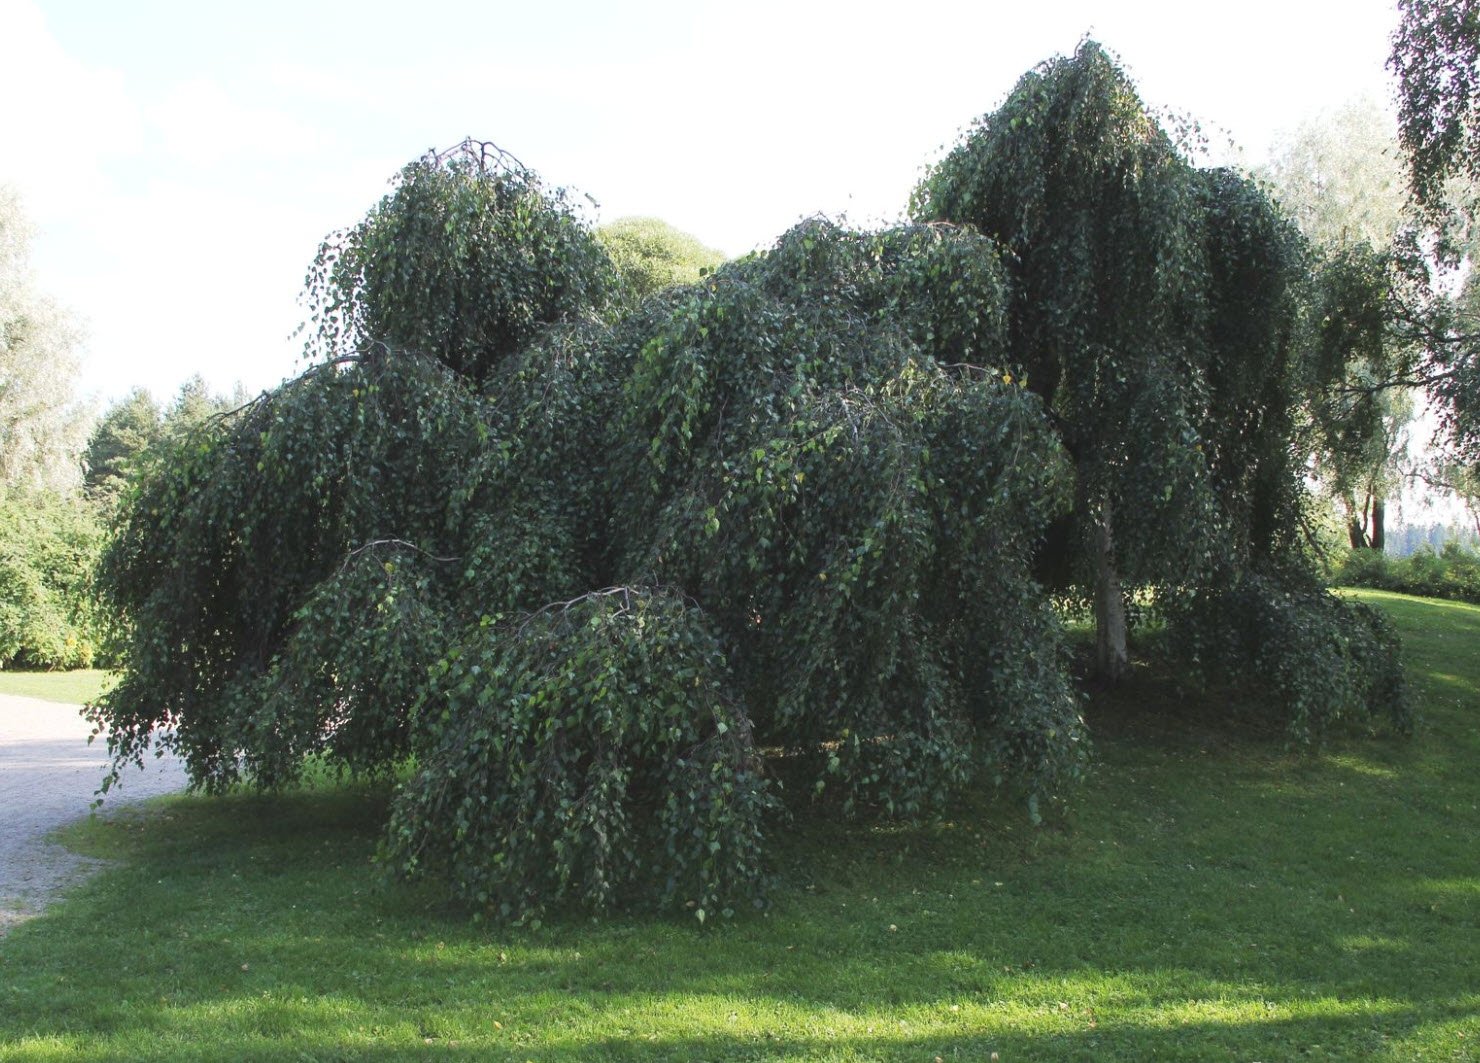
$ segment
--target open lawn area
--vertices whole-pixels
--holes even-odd
[[[100,669],[78,669],[80,670],[46,672],[36,671],[0,671],[0,695],[15,695],[48,701],[81,705],[98,697],[109,685],[113,674]]]
[[[274,797],[180,798],[71,831],[70,845],[123,862],[0,942],[0,1060],[233,1059],[264,1060],[991,1060],[1480,1060],[1480,608],[1362,591],[1399,623],[1424,724],[1416,740],[1346,738],[1311,756],[1287,753],[1279,736],[1226,718],[1162,675],[1140,671],[1122,691],[1088,705],[1098,765],[1070,816],[1034,830],[1019,811],[983,800],[949,823],[918,831],[803,819],[783,831],[772,909],[702,930],[689,919],[551,920],[537,930],[477,925],[424,892],[385,885],[372,863],[387,798],[374,788],[331,786]]]

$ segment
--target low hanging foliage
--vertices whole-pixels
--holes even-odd
[[[441,873],[456,897],[506,918],[531,919],[549,906],[574,903],[599,912],[619,902],[662,909],[686,904],[701,920],[756,898],[762,877],[761,820],[774,804],[720,648],[701,611],[665,589],[619,588],[597,591],[499,625],[484,621],[465,632],[429,674],[420,710],[426,718],[418,739],[417,771],[397,798],[389,830],[389,853],[405,874]]]
[[[966,357],[1001,365],[1005,285],[995,246],[973,234],[930,226],[862,236],[820,221],[794,228],[767,255],[721,270],[677,309],[636,357],[623,400],[623,488],[614,500],[614,530],[624,569],[687,588],[721,629],[761,741],[781,745],[802,759],[816,791],[837,790],[846,809],[872,807],[911,816],[940,811],[961,788],[980,779],[1012,782],[1047,800],[1061,795],[1080,769],[1082,730],[1064,674],[1059,633],[1028,567],[1041,529],[1067,502],[1066,468],[1035,397],[1000,372],[965,364]]]
[[[299,726],[260,722],[266,677],[312,689],[306,678],[322,672],[325,628],[343,635],[334,683],[345,682],[345,654],[365,654],[359,670],[368,676],[381,667],[368,651],[388,645],[355,634],[373,626],[374,594],[357,578],[378,540],[402,540],[433,568],[449,567],[460,541],[445,528],[445,499],[455,491],[489,435],[477,397],[442,365],[421,357],[397,356],[380,347],[325,366],[227,416],[207,422],[158,455],[124,508],[97,575],[103,603],[120,622],[126,666],[121,681],[92,711],[119,763],[138,760],[153,740],[181,754],[196,784],[217,791],[238,780],[249,763],[263,771],[262,782],[292,778],[295,757],[334,740],[321,727],[361,711],[394,717],[404,706],[367,703],[376,686],[354,683],[293,710]],[[392,765],[407,752],[403,743],[358,751],[348,762],[361,767]]]
[[[1171,600],[1167,606],[1174,649],[1206,679],[1228,686],[1251,687],[1282,706],[1290,738],[1303,745],[1317,744],[1339,724],[1381,725],[1398,734],[1410,734],[1415,723],[1398,654],[1398,639],[1388,618],[1371,607],[1338,599],[1306,573],[1287,573],[1281,580],[1258,572],[1230,573],[1228,581],[1202,598],[1187,593]]]

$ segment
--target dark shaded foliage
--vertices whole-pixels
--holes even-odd
[[[699,609],[666,591],[613,587],[523,616],[501,627],[486,623],[470,628],[430,672],[421,708],[427,719],[418,739],[417,774],[400,791],[389,828],[391,857],[406,873],[440,872],[460,899],[508,918],[527,919],[548,907],[573,904],[599,912],[618,902],[662,909],[687,905],[701,919],[758,897],[763,875],[760,823],[773,804],[718,643]]]
[[[1338,603],[1322,604],[1303,556],[1307,530],[1302,437],[1309,427],[1366,438],[1351,409],[1328,409],[1332,389],[1367,352],[1367,312],[1383,307],[1351,289],[1372,279],[1371,271],[1332,269],[1311,330],[1312,258],[1299,234],[1251,181],[1229,171],[1197,171],[1146,111],[1125,75],[1101,46],[1086,40],[1073,56],[1051,60],[1025,76],[999,110],[981,119],[923,182],[914,201],[917,216],[970,225],[1007,247],[1014,291],[1007,331],[1030,387],[1043,397],[1076,470],[1078,530],[1050,541],[1072,560],[1047,560],[1041,568],[1070,575],[1082,597],[1106,594],[1105,567],[1130,591],[1150,592],[1188,632],[1186,646],[1223,632],[1224,675],[1279,673],[1273,685],[1298,739],[1315,734],[1322,720],[1355,711],[1326,700],[1369,687],[1359,654],[1321,655],[1330,641],[1349,639],[1356,620]],[[1276,669],[1265,642],[1237,636],[1229,615],[1256,617],[1291,634],[1291,654]],[[1113,512],[1113,549],[1095,551],[1095,531],[1108,535]],[[1292,621],[1275,606],[1287,597],[1302,603]],[[1393,669],[1389,649],[1379,640],[1371,648]],[[1315,653],[1321,664],[1304,670],[1293,663]],[[1332,673],[1351,672],[1333,687]],[[1355,704],[1383,708],[1364,696]]]

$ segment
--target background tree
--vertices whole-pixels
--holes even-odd
[[[76,494],[36,488],[0,488],[0,668],[47,669],[91,667],[105,656],[100,641],[100,620],[93,605],[88,584],[104,536],[93,509]]]
[[[94,513],[77,495],[82,470],[81,451],[87,427],[86,413],[73,400],[78,330],[69,317],[36,290],[27,261],[30,233],[15,194],[0,187],[0,667],[51,668],[91,665],[98,650],[98,624],[87,595],[87,579],[100,545],[101,533]]]
[[[21,485],[62,489],[76,486],[82,474],[77,460],[87,432],[86,413],[75,404],[72,391],[79,367],[75,352],[79,329],[67,314],[35,290],[28,264],[30,231],[15,193],[0,186],[0,485]]]
[[[704,273],[711,271],[725,259],[722,253],[704,245],[695,237],[679,230],[659,219],[650,217],[626,217],[595,229],[595,235],[606,250],[621,277],[630,300],[637,301],[665,288],[696,283]]]
[[[1371,97],[1355,99],[1316,120],[1306,121],[1278,141],[1257,176],[1268,182],[1276,199],[1315,247],[1327,252],[1364,245],[1380,252],[1388,250],[1405,225],[1406,195],[1403,166],[1394,122]]]
[[[1399,489],[1415,407],[1411,387],[1389,386],[1411,373],[1416,352],[1391,326],[1399,269],[1399,245],[1406,237],[1406,193],[1395,128],[1373,100],[1358,99],[1321,120],[1305,123],[1276,147],[1261,175],[1319,254],[1311,324],[1322,352],[1319,365],[1340,368],[1339,377],[1320,372],[1310,380],[1308,399],[1312,456],[1326,492],[1342,509],[1351,548],[1384,549],[1386,501]]]
[[[84,454],[84,486],[89,497],[99,502],[111,505],[134,476],[146,451],[160,441],[164,434],[163,412],[148,390],[136,387],[128,395],[111,405],[103,414],[94,428]]]
[[[188,432],[211,417],[221,415],[246,403],[250,397],[239,382],[230,392],[214,392],[201,375],[195,374],[181,383],[169,405],[161,414],[161,428],[165,434],[180,435]]]
[[[107,507],[116,502],[125,487],[137,477],[147,454],[169,439],[186,435],[213,416],[218,416],[243,405],[248,399],[240,384],[230,393],[214,393],[198,373],[182,383],[168,406],[163,408],[146,389],[136,388],[108,408],[94,427],[84,454],[84,487],[89,498]]]

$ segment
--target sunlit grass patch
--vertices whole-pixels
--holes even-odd
[[[68,671],[43,672],[37,671],[0,671],[0,694],[28,697],[48,701],[81,705],[96,699],[114,681],[114,673],[98,669],[80,669]]]

